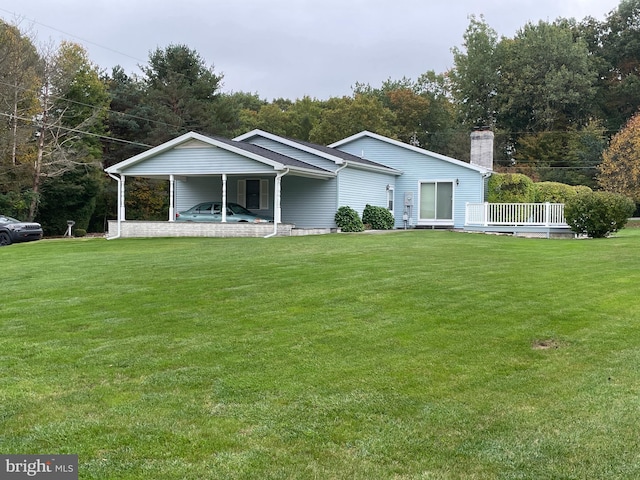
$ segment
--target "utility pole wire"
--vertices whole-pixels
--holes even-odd
[[[50,97],[57,100],[63,101],[81,106],[88,107],[94,109],[102,109],[109,113],[115,114],[124,117],[128,117],[133,119],[142,120],[164,126],[177,128],[181,127],[178,125],[170,124],[162,121],[156,120],[151,119],[146,117],[142,117],[122,112],[114,111],[109,108],[105,108],[73,100],[58,96],[52,95]],[[0,80],[0,84],[13,88],[16,88],[24,91],[29,90],[27,87],[17,86]]]
[[[68,127],[58,126],[57,128],[70,132],[78,133],[91,136],[97,137],[105,140],[138,146],[147,148],[151,148],[153,146],[146,144],[120,139],[113,137],[108,136],[84,131],[77,129]],[[15,118],[32,123],[36,123],[35,120],[19,116],[15,116]],[[14,118],[14,115],[0,112],[0,116]]]
[[[34,24],[42,26],[49,29],[76,39],[81,40],[81,41],[104,49],[140,62],[144,63],[145,61],[138,58],[122,52],[115,50],[111,48],[83,38],[48,25],[42,23],[35,20],[6,9],[0,7],[0,11],[10,14],[16,19],[20,18],[28,21]]]

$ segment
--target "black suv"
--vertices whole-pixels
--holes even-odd
[[[0,216],[0,246],[5,246],[13,243],[37,240],[41,239],[43,235],[43,231],[40,224],[31,222],[21,222],[13,218],[1,215]]]

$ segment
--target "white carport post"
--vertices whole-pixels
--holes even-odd
[[[175,221],[175,216],[174,193],[174,189],[175,179],[173,174],[170,174],[169,179],[170,200],[169,211],[169,222],[171,222]]]
[[[227,176],[226,174],[222,174],[222,203],[221,208],[222,220],[221,218],[222,223],[225,223],[226,221],[227,191]]]
[[[120,238],[121,234],[121,224],[122,218],[121,216],[123,212],[121,205],[124,201],[124,197],[121,192],[123,192],[124,189],[123,184],[124,178],[123,174],[118,177],[111,173],[107,173],[110,177],[117,181],[117,233],[114,237],[113,235],[107,237],[107,239],[111,239]]]

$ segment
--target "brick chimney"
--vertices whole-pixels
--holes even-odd
[[[493,171],[493,153],[494,133],[486,127],[482,129],[477,129],[471,133],[471,142],[470,163]]]

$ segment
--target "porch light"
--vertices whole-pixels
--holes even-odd
[[[456,184],[457,187],[459,184],[459,180],[457,177],[455,182]]]

